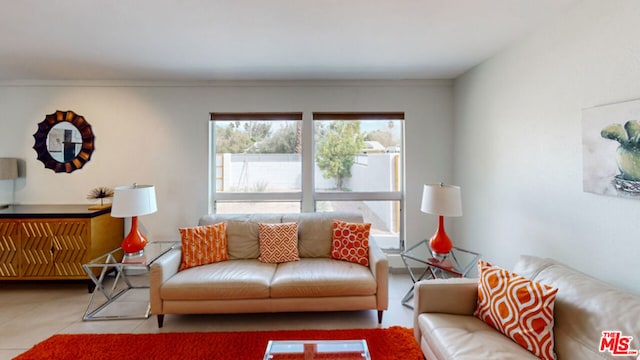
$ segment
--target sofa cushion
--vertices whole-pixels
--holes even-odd
[[[190,268],[179,272],[167,280],[161,287],[160,293],[163,300],[204,300],[269,298],[269,285],[276,269],[276,264],[263,263],[254,258],[248,260],[232,260]]]
[[[300,261],[279,264],[271,282],[271,297],[275,298],[296,297],[316,297],[374,295],[377,289],[376,282],[369,268],[361,265],[327,258],[301,258]]]
[[[479,260],[478,264],[479,268],[478,305],[474,314],[481,319],[542,359],[549,360],[555,359],[553,330],[554,320],[553,313],[554,303],[558,289],[538,283],[483,261]]]
[[[226,223],[223,222],[218,224],[185,228],[180,228],[179,231],[181,235],[182,255],[180,270],[181,271],[191,267],[203,265],[216,262],[228,260],[226,228]]]
[[[528,279],[534,280],[542,270],[552,265],[557,264],[561,264],[557,261],[552,259],[546,258],[541,258],[529,255],[521,255],[519,260],[514,266],[512,270],[515,273]]]
[[[321,257],[326,258],[330,257],[332,241],[332,233],[333,229],[332,225],[333,219],[336,219],[349,222],[362,222],[363,220],[361,213],[351,212],[329,212],[325,213],[319,212],[314,213],[286,214],[282,216],[282,222],[297,222],[299,227],[298,246],[299,256],[302,258],[316,258]]]
[[[603,331],[620,331],[623,336],[634,336],[628,348],[634,350],[640,349],[640,296],[620,289],[596,279],[576,270],[558,263],[549,263],[538,272],[534,280],[559,288],[555,306],[555,325],[554,330],[556,341],[556,353],[560,359],[585,359],[600,358],[613,355],[606,348],[603,354],[598,351]]]
[[[332,258],[351,262],[366,266],[369,266],[369,238],[371,223],[350,223],[338,220],[333,220],[333,229],[331,255]]]
[[[258,224],[259,232],[260,253],[259,261],[269,263],[281,263],[299,260],[297,244],[298,242],[298,226],[296,222],[291,223],[271,224],[266,224],[262,223]]]
[[[227,221],[227,231],[228,251],[230,259],[256,259],[260,256],[258,223],[280,223],[283,215],[275,214],[214,214],[201,217],[199,221],[199,225],[208,225]]]
[[[443,360],[450,359],[468,360],[487,359],[514,360],[539,359],[510,339],[487,324],[475,317],[467,315],[460,315],[437,313],[423,313],[418,316],[418,323],[421,333],[430,335],[421,337],[421,347],[430,349],[433,353],[433,359],[439,359]]]

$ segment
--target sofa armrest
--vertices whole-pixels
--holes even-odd
[[[150,298],[151,314],[162,314],[163,312],[160,291],[162,284],[178,272],[181,262],[182,253],[181,252],[181,247],[176,247],[163,255],[150,265],[150,271],[149,283],[150,287]]]
[[[369,241],[369,265],[372,273],[377,282],[376,301],[378,310],[387,310],[388,306],[388,277],[389,269],[388,260],[383,252],[374,241]]]
[[[448,279],[432,279],[419,281],[414,284],[414,334],[420,344],[421,334],[418,318],[421,313],[442,313],[462,315],[473,315],[476,307],[478,290],[478,278],[450,278]]]

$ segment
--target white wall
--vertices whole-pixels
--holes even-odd
[[[419,212],[419,200],[423,182],[452,179],[452,83],[447,81],[403,81],[317,82],[232,82],[175,84],[51,83],[34,82],[0,83],[0,157],[18,157],[25,162],[26,177],[16,182],[15,202],[23,204],[48,204],[89,203],[85,198],[89,190],[97,186],[116,186],[136,182],[156,185],[159,211],[140,218],[154,238],[176,238],[178,227],[194,225],[208,209],[208,125],[210,112],[303,111],[307,117],[314,111],[404,111],[406,120],[407,242],[412,245],[434,229],[435,219]],[[54,172],[45,168],[36,158],[33,135],[39,121],[57,110],[72,110],[84,116],[93,127],[96,149],[91,160],[85,167],[70,174]]]
[[[580,3],[562,18],[539,29],[527,38],[456,80],[454,86],[455,112],[454,141],[454,179],[462,186],[464,217],[455,219],[455,240],[469,248],[479,250],[486,259],[498,265],[512,267],[520,254],[530,254],[557,259],[603,280],[640,293],[640,201],[595,195],[582,191],[582,159],[581,126],[583,109],[614,102],[640,98],[640,2],[633,0],[602,1],[594,0]]]

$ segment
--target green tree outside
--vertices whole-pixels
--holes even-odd
[[[300,126],[295,123],[288,123],[277,130],[273,132],[271,123],[254,121],[246,122],[234,121],[236,122],[228,122],[223,125],[216,125],[215,133],[216,135],[216,153],[250,153],[273,154],[281,153],[288,154],[301,152],[300,144]]]
[[[335,178],[337,190],[342,191],[345,178],[351,177],[351,168],[355,161],[355,155],[361,152],[364,142],[364,136],[360,130],[360,121],[332,121],[326,128],[321,126],[316,129],[316,133],[318,137],[316,152],[316,162],[323,173],[323,177],[327,179]]]
[[[216,153],[245,153],[250,149],[254,142],[248,133],[237,124],[232,122],[225,126],[216,125],[215,133],[216,135]]]
[[[295,123],[287,123],[287,125],[283,126],[270,136],[259,143],[258,143],[256,147],[259,153],[291,154],[295,153],[299,153],[297,143],[298,145],[298,131],[297,133],[298,125]]]
[[[288,123],[273,132],[270,123],[260,122],[244,122],[236,121],[224,124],[224,126],[216,125],[216,153],[236,153],[289,154],[301,152],[301,123]],[[323,173],[323,177],[329,179],[336,178],[336,189],[343,192],[344,179],[351,177],[351,168],[355,162],[355,155],[361,153],[364,143],[365,134],[360,131],[360,121],[334,121],[327,123],[320,122],[316,126],[316,159],[318,166]]]

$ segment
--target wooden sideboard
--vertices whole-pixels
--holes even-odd
[[[90,260],[119,247],[122,241],[124,224],[123,219],[110,217],[110,208],[94,210],[89,210],[87,205],[13,205],[8,208],[0,210],[0,280],[43,280],[66,279],[89,279],[82,266]]]

